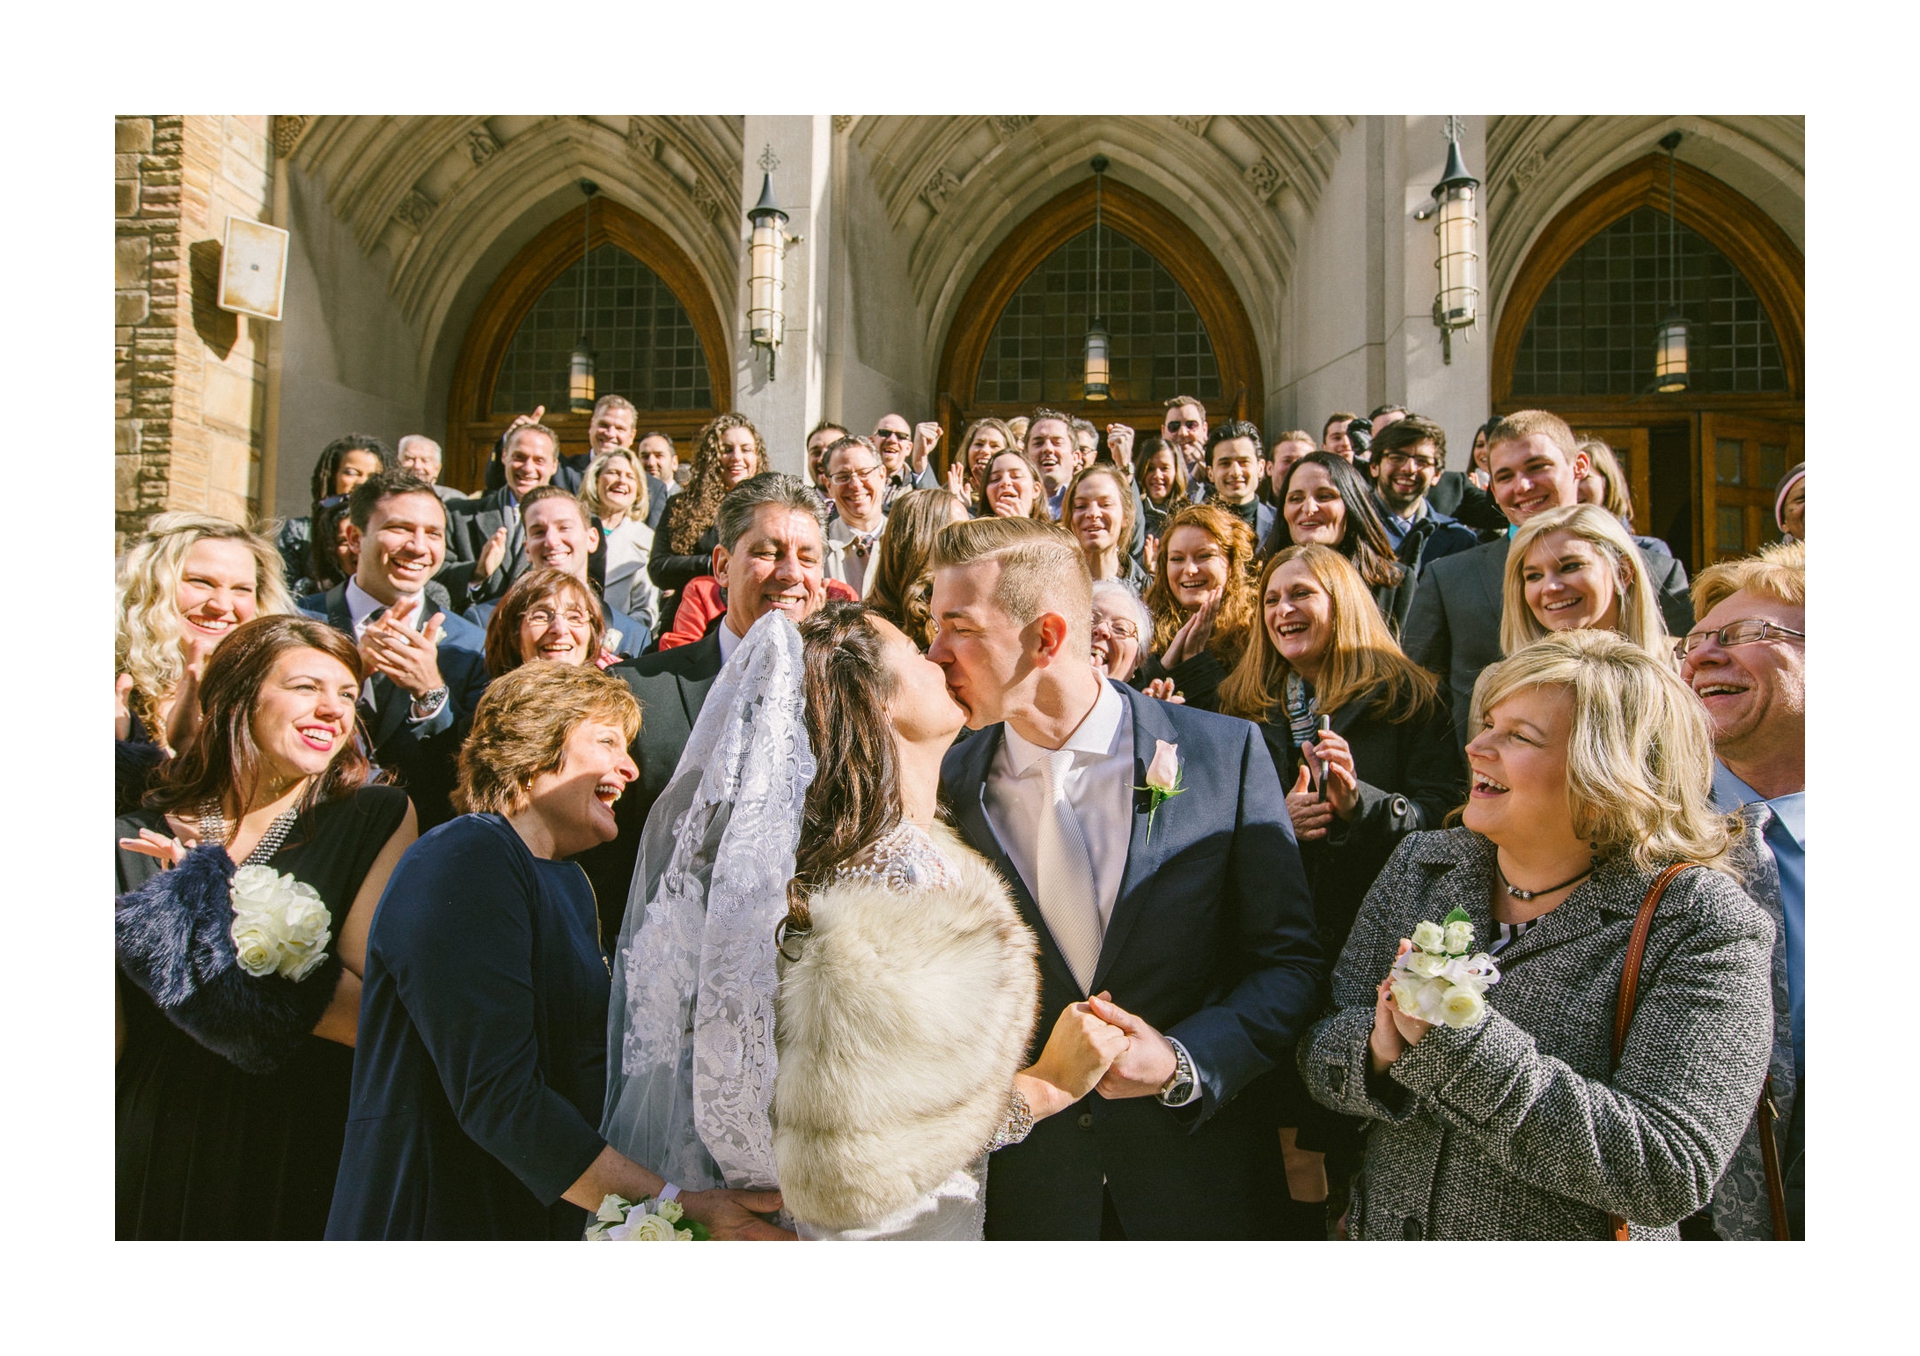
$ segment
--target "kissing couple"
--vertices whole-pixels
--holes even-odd
[[[613,1147],[684,1190],[732,1189],[752,1235],[853,1239],[1255,1238],[1273,1236],[1286,1194],[1265,1076],[1289,1052],[1319,1008],[1323,972],[1310,901],[1277,775],[1253,724],[1152,700],[1097,675],[1091,660],[1091,582],[1077,545],[1049,524],[987,517],[943,528],[931,557],[934,640],[925,657],[903,633],[863,605],[835,602],[797,625],[777,610],[759,619],[724,669],[644,830],[614,972],[604,1133]],[[1179,773],[1147,785],[1157,753]]]

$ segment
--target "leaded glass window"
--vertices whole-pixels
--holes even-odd
[[[1205,400],[1221,396],[1220,376],[1209,336],[1189,297],[1166,269],[1145,250],[1103,224],[1100,245],[1101,286],[1098,305],[1092,305],[1094,230],[1090,227],[1060,246],[1024,281],[1008,303],[990,335],[973,397],[979,403],[1075,403],[1084,399],[1084,340],[1092,314],[1103,315],[1111,335],[1110,397],[1116,401],[1162,400],[1181,393]]]
[[[713,403],[707,360],[688,312],[656,272],[618,246],[607,242],[589,253],[584,273],[589,283],[587,321],[594,356],[597,393],[625,395],[640,410],[710,409]],[[493,391],[492,409],[495,414],[525,410],[544,403],[549,409],[565,407],[570,354],[581,331],[581,263],[565,270],[537,300],[510,341]]]
[[[1664,211],[1647,205],[1612,224],[1586,243],[1549,283],[1528,320],[1514,366],[1512,391],[1515,396],[1635,395],[1651,387],[1657,330],[1669,310],[1669,218]],[[1682,224],[1673,227],[1673,249],[1678,261],[1678,309],[1689,324],[1690,389],[1712,393],[1786,391],[1789,384],[1775,335],[1757,295],[1728,259],[1701,235]]]

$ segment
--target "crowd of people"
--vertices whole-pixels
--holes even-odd
[[[446,487],[432,439],[343,435],[318,456],[308,515],[261,528],[186,511],[161,514],[121,558],[116,633],[116,1236],[580,1238],[611,1196],[652,1201],[726,1238],[1804,1238],[1804,465],[1778,486],[1779,541],[1692,579],[1665,542],[1635,533],[1627,480],[1611,450],[1540,409],[1488,419],[1455,470],[1439,423],[1394,405],[1277,437],[1176,395],[1150,434],[1049,409],[970,423],[941,462],[942,426],[887,413],[868,435],[825,421],[805,438],[806,477],[777,473],[751,420],[724,413],[681,449],[609,394],[573,455],[535,409],[500,436],[477,495]],[[1465,920],[1484,1001],[1471,1020],[1423,1021],[1395,996],[1430,926]]]

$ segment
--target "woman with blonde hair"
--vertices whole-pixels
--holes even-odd
[[[1590,471],[1587,477],[1577,482],[1576,491],[1579,502],[1598,505],[1617,518],[1630,530],[1633,519],[1633,509],[1630,490],[1623,470],[1613,450],[1603,439],[1589,437],[1580,440],[1577,447],[1588,454]]]
[[[986,464],[995,454],[1014,445],[1013,433],[1004,421],[993,417],[982,417],[968,426],[959,444],[960,454],[950,458],[947,489],[967,502],[970,516],[981,516],[985,511],[980,489]]]
[[[284,581],[280,553],[269,538],[225,519],[188,510],[159,514],[121,559],[116,588],[116,813],[127,813],[137,806],[154,767],[188,744],[200,721],[199,684],[214,648],[236,627],[257,616],[288,614],[295,610]]]
[[[670,498],[655,530],[656,544],[647,562],[647,576],[660,593],[659,634],[670,629],[682,590],[693,579],[711,573],[713,548],[718,544],[715,522],[721,500],[743,481],[768,469],[765,445],[751,420],[739,412],[729,412],[716,417],[701,429],[688,483],[682,492]]]
[[[944,526],[969,520],[965,501],[946,489],[918,489],[899,495],[888,514],[876,551],[873,578],[866,601],[872,609],[912,639],[923,653],[930,644],[936,627],[929,608],[931,582],[927,564],[935,536]]]
[[[1131,683],[1143,691],[1152,681],[1170,678],[1189,706],[1218,711],[1220,685],[1246,651],[1260,622],[1252,569],[1255,550],[1253,532],[1239,518],[1213,504],[1183,506],[1169,517],[1153,579],[1143,598],[1155,621],[1152,639]]]
[[[1302,1041],[1296,1062],[1314,1098],[1332,1110],[1372,1121],[1348,1226],[1355,1238],[1677,1238],[1676,1223],[1704,1205],[1754,1114],[1772,1043],[1771,922],[1731,876],[1732,822],[1710,806],[1714,743],[1706,712],[1667,660],[1605,630],[1574,630],[1545,637],[1484,670],[1473,692],[1469,798],[1460,828],[1407,836],[1366,898],[1332,978],[1332,1011]],[[1456,909],[1465,914],[1474,951],[1501,973],[1484,993],[1464,992],[1443,1023],[1429,1024],[1398,1006],[1394,960]]]
[[[1063,501],[1062,526],[1068,528],[1078,542],[1093,581],[1118,580],[1143,593],[1152,580],[1128,551],[1134,535],[1133,496],[1121,470],[1111,462],[1096,462],[1083,467],[1070,481]]]
[[[647,477],[638,454],[623,448],[611,448],[590,460],[577,495],[590,518],[599,520],[605,550],[603,589],[608,606],[655,628],[660,594],[646,573],[656,535],[647,522],[651,510]]]
[[[1510,654],[1552,632],[1591,628],[1615,631],[1654,653],[1666,653],[1668,642],[1655,591],[1648,587],[1645,559],[1616,516],[1595,504],[1576,504],[1535,514],[1517,529],[1506,558],[1501,637],[1503,651]]]

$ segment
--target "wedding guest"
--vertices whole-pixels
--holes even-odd
[[[837,512],[827,526],[827,576],[845,582],[858,598],[870,590],[874,574],[874,554],[889,513],[882,505],[886,498],[887,472],[870,439],[845,437],[830,445],[825,463],[829,495]]]
[[[608,608],[631,616],[651,631],[657,619],[658,591],[646,574],[655,534],[647,522],[651,509],[650,488],[636,453],[617,448],[596,456],[587,467],[578,498],[590,520],[596,520],[604,550],[603,592]]]
[[[350,509],[359,554],[354,576],[329,591],[298,600],[300,613],[329,624],[358,643],[367,677],[361,696],[363,734],[374,762],[396,774],[412,800],[424,826],[431,827],[449,818],[455,755],[485,683],[484,632],[468,619],[438,611],[429,588],[444,556],[446,509],[428,485],[402,470],[375,475],[356,488]]]
[[[1132,679],[1137,688],[1165,678],[1196,709],[1217,711],[1219,685],[1240,660],[1260,621],[1251,566],[1255,544],[1245,524],[1222,508],[1208,504],[1184,506],[1169,518],[1154,577],[1144,599],[1155,621],[1151,643]]]
[[[526,663],[541,660],[572,665],[606,666],[618,658],[604,649],[605,623],[601,606],[589,584],[568,571],[539,566],[518,578],[491,614],[486,627],[485,652],[489,677],[496,679]]]
[[[643,472],[664,489],[664,498],[650,490],[648,526],[657,531],[659,517],[664,511],[666,497],[677,495],[682,487],[680,483],[681,468],[674,439],[664,432],[652,431],[642,435],[635,446]]]
[[[851,435],[849,430],[837,423],[822,419],[808,434],[806,444],[809,483],[823,496],[828,496],[826,460],[829,449],[838,441]]]
[[[359,482],[394,465],[392,452],[383,440],[373,435],[351,433],[336,439],[324,448],[313,469],[310,480],[311,509],[308,515],[287,519],[278,535],[278,547],[283,559],[284,581],[290,596],[300,596],[322,587],[315,582],[324,571],[316,569],[315,558],[329,543],[316,552],[314,526],[325,501],[347,496]]]
[[[1489,604],[1502,596],[1510,542],[1504,534],[1473,549],[1428,562],[1423,571],[1401,635],[1403,647],[1413,661],[1439,675],[1463,737],[1468,727],[1468,706],[1477,674],[1501,655],[1499,610]],[[1577,482],[1587,474],[1588,462],[1565,421],[1548,411],[1526,410],[1502,417],[1489,434],[1493,496],[1509,522],[1516,527],[1540,512],[1577,503]],[[1653,538],[1635,539],[1647,568],[1648,587],[1656,593],[1670,634],[1684,634],[1693,621],[1684,568]]]
[[[1210,490],[1206,480],[1205,457],[1209,434],[1206,408],[1197,398],[1177,393],[1163,402],[1164,413],[1160,434],[1162,443],[1179,457],[1186,496],[1191,502],[1199,502]]]
[[[1028,517],[1045,522],[1051,522],[1039,472],[1023,451],[1012,448],[995,454],[983,465],[978,495],[986,509],[982,516],[1005,517]]]
[[[867,601],[876,613],[905,634],[924,651],[936,628],[928,606],[931,585],[928,561],[935,537],[944,526],[970,520],[964,500],[946,490],[915,490],[899,496],[889,514],[874,558]]]
[[[1478,534],[1432,503],[1431,497],[1445,475],[1446,445],[1444,429],[1417,414],[1393,421],[1374,441],[1370,461],[1374,479],[1372,502],[1396,558],[1416,579],[1424,562],[1478,546]]]
[[[670,629],[682,588],[693,578],[709,572],[715,539],[714,522],[721,499],[737,485],[767,469],[765,448],[757,429],[745,415],[735,412],[720,415],[703,427],[686,490],[669,501],[656,530],[656,545],[648,561],[647,576],[660,591],[659,631]]]
[[[351,496],[337,496],[324,501],[314,521],[314,547],[310,554],[311,566],[306,580],[310,592],[323,592],[340,584],[352,574],[357,560],[358,544],[351,531],[350,516]],[[328,543],[331,549],[322,549],[319,543]],[[441,487],[435,486],[436,495]]]
[[[389,873],[415,835],[415,818],[403,791],[368,783],[370,768],[353,735],[361,659],[351,642],[322,623],[282,614],[258,617],[237,627],[215,650],[198,693],[206,719],[142,809],[117,820],[116,891],[115,1237],[217,1239],[320,1238],[341,1154],[369,925]],[[240,969],[233,939],[236,865],[269,870],[311,891],[325,911],[324,959],[302,976]]]
[[[1610,446],[1602,439],[1591,437],[1580,440],[1579,446],[1589,457],[1589,475],[1577,485],[1578,502],[1600,506],[1615,516],[1630,532],[1633,524],[1633,509],[1630,490],[1623,470]]]
[[[1004,421],[991,417],[976,420],[968,426],[960,442],[964,456],[951,458],[949,468],[947,489],[966,498],[971,516],[981,516],[987,513],[980,492],[985,466],[997,453],[1015,445],[1012,432]]]
[[[1270,450],[1269,474],[1262,488],[1262,496],[1277,510],[1281,502],[1281,488],[1292,465],[1302,457],[1317,450],[1317,446],[1310,433],[1303,430],[1291,430],[1280,435]]]
[[[447,506],[446,562],[436,578],[462,609],[497,600],[527,565],[522,503],[534,490],[552,483],[558,464],[560,442],[556,432],[540,422],[516,422],[501,438],[503,483],[478,497]]]
[[[1257,425],[1241,420],[1228,420],[1215,429],[1209,440],[1206,453],[1210,487],[1208,499],[1241,519],[1253,533],[1256,542],[1265,542],[1271,534],[1275,519],[1275,509],[1259,499],[1258,490],[1265,478],[1266,458]]]
[[[445,503],[468,498],[464,491],[438,483],[443,466],[443,450],[435,440],[420,434],[410,434],[402,436],[395,445],[395,467],[406,470],[434,486],[434,491]]]
[[[1091,1096],[995,1154],[988,1177],[987,1238],[1250,1238],[1271,1236],[1280,1183],[1260,1089],[1321,1004],[1321,958],[1278,783],[1250,725],[1146,697],[1100,678],[1090,664],[1091,583],[1073,543],[1055,530],[1017,520],[979,519],[945,529],[935,543],[933,608],[941,629],[929,651],[976,734],[946,754],[941,785],[965,840],[994,863],[1040,942],[1041,1012],[1058,1012],[1079,1001],[1130,1038]],[[1244,524],[1206,505],[1186,510],[1220,519],[1246,537]],[[1146,796],[1142,785],[1180,793]]]
[[[609,971],[596,932],[593,894],[581,872],[563,859],[615,836],[613,805],[637,773],[625,749],[641,724],[640,710],[624,685],[589,666],[536,663],[517,668],[489,688],[460,759],[460,817],[423,837],[396,866],[368,937],[360,1041],[354,1060],[348,1132],[326,1230],[327,1238],[576,1239],[607,1193],[638,1199],[659,1194],[669,1183],[608,1147],[598,1130],[604,1091]],[[718,1237],[779,1234],[748,1212],[778,1208],[776,1193],[686,1192],[680,1204]]]
[[[1057,522],[1063,518],[1065,489],[1081,465],[1070,416],[1044,407],[1034,411],[1027,429],[1024,448],[1027,458],[1037,470],[1050,519]]]
[[[1009,431],[1013,437],[1012,447],[1024,449],[1025,444],[1025,438],[1029,422],[1027,416],[1016,416],[1005,421]]]
[[[1764,545],[1757,556],[1718,562],[1695,579],[1693,599],[1701,620],[1677,646],[1681,677],[1702,700],[1714,736],[1713,800],[1719,808],[1740,813],[1747,889],[1773,920],[1772,981],[1774,1031],[1767,1107],[1776,1151],[1783,1220],[1773,1219],[1758,1115],[1716,1189],[1710,1212],[1681,1226],[1684,1237],[1804,1239],[1805,763],[1806,752],[1805,555],[1803,542]]]
[[[1354,1238],[1602,1239],[1615,1236],[1617,1217],[1635,1238],[1676,1238],[1676,1222],[1704,1206],[1754,1112],[1773,1036],[1768,964],[1772,925],[1726,870],[1733,836],[1707,800],[1713,750],[1707,715],[1669,663],[1607,631],[1557,632],[1491,667],[1474,692],[1470,795],[1461,828],[1407,836],[1368,895],[1332,978],[1334,1008],[1299,1046],[1298,1065],[1315,1098],[1332,1110],[1373,1121],[1348,1224]],[[1390,968],[1419,924],[1441,921],[1458,908],[1502,974],[1480,1000],[1459,1005],[1470,1026],[1433,1025],[1399,1011]],[[1652,886],[1676,865],[1653,916],[1632,1017],[1615,1060],[1615,1007],[1636,918]]]
[[[1411,832],[1438,827],[1467,791],[1452,725],[1433,676],[1410,663],[1394,641],[1357,570],[1335,550],[1318,544],[1285,548],[1266,564],[1259,581],[1263,626],[1222,690],[1222,711],[1258,722],[1282,785],[1310,888],[1323,952],[1339,956],[1362,899],[1399,841]],[[1359,1160],[1358,1123],[1316,1107],[1292,1069],[1282,1071],[1278,1118],[1297,1238],[1325,1238],[1328,1219],[1345,1213],[1347,1184]]]
[[[552,568],[571,573],[591,589],[590,564],[600,536],[578,496],[553,484],[533,488],[521,503],[527,568]],[[652,635],[646,623],[610,605],[602,595],[601,608],[606,629],[605,646],[621,656],[637,655],[647,649]],[[464,618],[484,629],[496,603],[484,602],[469,608]]]
[[[551,483],[583,496],[595,459],[616,451],[628,453],[641,477],[647,477],[635,448],[638,412],[632,402],[622,395],[610,393],[597,399],[590,416],[587,433],[589,447],[584,452],[561,455]],[[657,479],[643,479],[634,511],[650,530],[657,524],[667,497],[666,485]]]
[[[1282,483],[1280,517],[1265,545],[1268,555],[1290,542],[1294,545],[1321,544],[1335,549],[1357,569],[1393,635],[1399,635],[1415,592],[1415,576],[1396,557],[1363,476],[1350,463],[1332,454],[1316,451],[1297,460]]]
[[[161,763],[189,744],[201,721],[200,684],[212,653],[237,626],[258,616],[293,612],[282,578],[282,561],[271,541],[229,520],[189,511],[174,511],[156,516],[129,548],[119,564],[115,604],[116,728],[115,813],[135,810]]]
[[[1786,540],[1805,542],[1805,462],[1790,469],[1777,487],[1774,508],[1776,523]]]
[[[1617,516],[1599,505],[1581,503],[1536,514],[1515,530],[1505,567],[1501,637],[1503,651],[1510,654],[1551,632],[1587,628],[1612,630],[1657,655],[1665,655],[1670,645],[1657,602],[1645,584],[1646,563]]]
[[[1340,411],[1329,415],[1323,426],[1320,450],[1339,457],[1351,464],[1353,460],[1353,448],[1347,434],[1347,429],[1360,416],[1352,412]]]
[[[1470,450],[1468,477],[1472,484],[1483,490],[1490,488],[1490,471],[1488,463],[1489,437],[1493,429],[1500,421],[1500,416],[1494,416],[1477,428]]]
[[[1063,525],[1069,528],[1079,543],[1092,580],[1119,580],[1142,594],[1151,585],[1151,579],[1129,552],[1128,545],[1134,535],[1134,498],[1123,475],[1113,463],[1097,462],[1083,467],[1074,477],[1063,500],[1068,509]]]
[[[1094,666],[1101,677],[1127,683],[1137,668],[1142,651],[1143,638],[1152,634],[1151,616],[1140,596],[1132,587],[1116,579],[1102,579],[1092,583],[1092,641]],[[1172,696],[1171,686],[1164,681],[1164,695]],[[1159,691],[1148,695],[1163,695]]]

